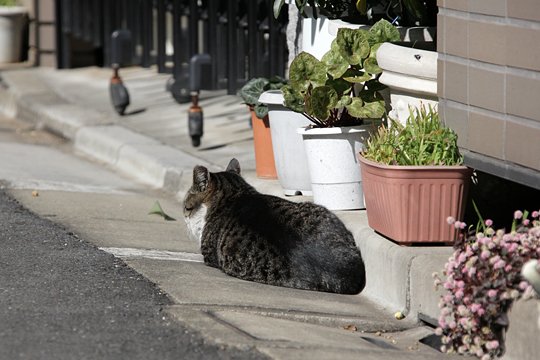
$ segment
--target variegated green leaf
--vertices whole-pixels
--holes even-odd
[[[351,88],[351,83],[342,78],[339,78],[335,79],[331,79],[326,82],[326,85],[332,87],[336,92],[339,96],[346,94],[348,95],[350,93],[352,86]]]
[[[324,55],[321,60],[326,66],[327,72],[334,78],[338,78],[342,76],[348,68],[349,64],[341,55],[338,46],[334,44],[337,44],[335,39],[332,44],[332,48]]]
[[[298,91],[303,90],[307,90],[310,84],[314,87],[321,86],[326,82],[327,77],[325,64],[320,61],[312,55],[306,52],[301,52],[292,62],[290,68],[290,84]]]
[[[344,28],[340,28],[337,34],[336,41],[341,55],[349,64],[354,65],[360,64],[361,60],[367,57],[370,52],[370,46],[368,40],[368,36],[366,31]]]
[[[284,105],[288,108],[296,112],[304,112],[304,99],[303,95],[299,92],[295,91],[290,85],[284,85],[281,90],[284,98]]]
[[[369,33],[369,44],[372,46],[378,43],[392,42],[400,41],[401,37],[399,32],[396,27],[386,20],[385,19],[381,19],[370,28]]]
[[[371,79],[371,75],[369,73],[357,70],[349,69],[348,69],[343,76],[343,79],[349,82],[354,83],[361,83],[367,81]]]
[[[320,120],[325,121],[330,115],[330,110],[334,108],[338,102],[338,95],[334,89],[329,86],[321,86],[313,89],[311,99],[311,108],[313,116]]]
[[[363,65],[366,72],[372,75],[376,75],[381,73],[382,69],[378,66],[376,58],[371,57],[367,57],[369,58],[365,59]]]

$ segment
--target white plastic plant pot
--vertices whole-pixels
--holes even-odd
[[[26,26],[27,16],[27,12],[26,8],[18,6],[10,7],[4,6],[0,6],[0,63],[12,63],[21,61],[22,57],[23,39],[24,27]]]
[[[280,90],[271,90],[264,93],[260,96],[259,101],[267,105],[269,109],[269,118],[273,149],[277,175],[279,181],[286,196],[299,195],[312,196],[311,183],[307,162],[301,136],[296,131],[298,127],[307,126],[310,122],[306,117],[287,108],[283,104],[284,99]]]
[[[416,107],[420,106],[420,104],[429,105],[436,107],[438,103],[437,90],[437,52],[410,48],[389,43],[384,43],[377,51],[377,62],[383,71],[379,81],[390,89],[390,97],[392,110],[389,114],[392,118],[396,119],[405,124],[409,114],[409,106]]]
[[[313,16],[313,9],[306,5],[305,10],[307,17],[302,17],[302,50],[311,54],[320,60],[325,53],[330,50],[331,44],[335,37],[330,34],[328,30],[330,20],[320,13],[316,19]]]
[[[370,133],[371,125],[327,128],[309,128],[303,127],[296,130],[302,135],[312,183],[313,201],[318,204],[326,207],[331,210],[344,210],[365,209],[360,168],[357,159],[357,154],[363,150]]]

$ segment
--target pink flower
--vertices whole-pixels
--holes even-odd
[[[491,253],[488,249],[482,251],[480,257],[484,260],[488,259],[491,255]]]
[[[514,213],[514,219],[516,219],[517,220],[522,218],[523,216],[523,212],[519,210],[516,210]]]
[[[444,317],[443,317],[439,318],[439,319],[438,323],[441,328],[447,328],[448,326]]]
[[[449,225],[450,225],[454,224],[456,220],[452,216],[448,216],[446,220]]]
[[[481,316],[485,313],[485,309],[482,307],[480,307],[477,311],[476,313],[480,316]]]
[[[499,269],[505,267],[506,263],[503,259],[499,260],[494,264],[494,268],[497,269]]]
[[[497,296],[497,290],[493,289],[490,289],[487,294],[489,296],[487,297],[493,298]]]
[[[524,219],[523,221],[523,225],[526,226],[528,226],[530,222],[530,220],[528,219]]]
[[[497,255],[493,257],[488,261],[492,264],[494,264],[500,261],[501,259],[499,255]]]
[[[486,348],[489,350],[497,349],[499,346],[499,342],[497,340],[493,340],[486,343]]]
[[[482,308],[482,305],[477,303],[473,303],[471,306],[471,311],[475,313],[480,309]]]
[[[510,253],[514,252],[518,248],[518,244],[516,243],[511,243],[508,245],[506,245],[508,253],[509,252]]]
[[[487,219],[486,221],[485,219],[485,225],[489,227],[491,227],[493,225],[493,221],[491,219]]]
[[[538,211],[533,211],[531,215],[532,215],[533,218],[537,218],[540,214]]]
[[[456,291],[455,296],[457,299],[461,299],[464,295],[464,293],[462,289],[460,289]]]

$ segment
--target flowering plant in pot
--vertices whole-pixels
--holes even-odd
[[[274,158],[270,127],[268,116],[268,105],[259,102],[259,97],[266,91],[279,89],[286,84],[286,80],[276,76],[269,79],[264,77],[254,78],[249,81],[240,89],[239,94],[246,104],[249,106],[253,131],[256,168],[256,173],[259,178],[269,178],[273,179],[277,177],[276,167]]]
[[[302,135],[310,174],[314,201],[333,210],[359,209],[364,207],[362,191],[361,177],[355,154],[361,150],[373,124],[367,124],[366,120],[380,120],[386,111],[385,101],[380,91],[385,88],[377,80],[380,69],[377,65],[375,53],[382,42],[400,39],[397,31],[388,21],[382,20],[369,30],[341,28],[327,53],[319,60],[309,53],[301,52],[291,63],[289,74],[289,83],[282,88],[285,106],[303,115],[311,122],[311,126],[301,128],[297,131]]]
[[[359,157],[364,184],[368,220],[370,227],[400,244],[410,244],[418,242],[436,242],[451,243],[456,239],[457,231],[446,226],[446,217],[451,216],[458,218],[462,216],[472,170],[462,165],[462,160],[457,143],[457,136],[453,130],[444,127],[439,119],[438,112],[432,106],[412,109],[405,125],[389,118],[389,126],[381,126],[378,130],[368,141],[365,149]]]
[[[540,224],[539,211],[533,211],[530,219],[528,211],[515,211],[511,231],[499,230],[495,231],[492,220],[480,220],[476,228],[467,228],[465,223],[449,218],[449,223],[460,231],[460,241],[456,243],[455,250],[444,268],[442,280],[438,273],[434,273],[436,287],[441,286],[446,290],[439,303],[441,310],[436,334],[442,336],[442,351],[474,355],[484,360],[492,359],[503,355],[505,351],[505,332],[509,324],[507,314],[516,300],[533,296],[532,287],[522,269],[531,259],[536,260],[540,258]],[[538,278],[538,269],[534,269]]]

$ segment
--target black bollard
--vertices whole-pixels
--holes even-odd
[[[124,115],[126,107],[130,104],[130,100],[128,91],[119,75],[119,70],[121,66],[126,66],[131,64],[131,59],[133,52],[132,39],[131,32],[126,29],[117,29],[111,35],[111,66],[113,70],[113,75],[110,81],[109,91],[112,105],[119,115]]]
[[[203,137],[203,113],[202,109],[198,104],[198,92],[196,92],[191,94],[192,104],[188,111],[188,124],[189,134],[191,138],[193,147],[197,147],[200,146],[201,140],[202,135]]]
[[[119,75],[119,67],[117,64],[113,64],[113,75],[110,81],[109,89],[111,101],[116,111],[119,115],[124,115],[125,110],[130,103],[129,93],[127,89],[124,85]]]

